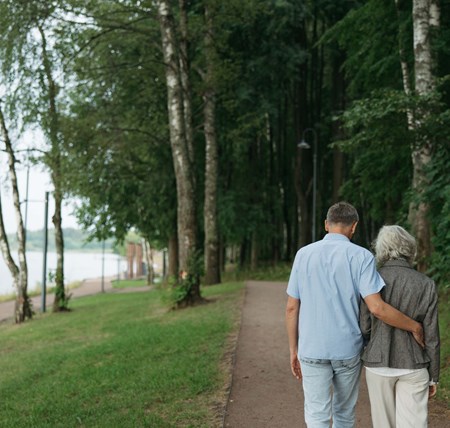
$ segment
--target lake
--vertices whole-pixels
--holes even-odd
[[[68,284],[75,281],[92,278],[98,278],[102,276],[102,253],[72,252],[66,252],[64,265],[65,275],[65,283]],[[42,252],[30,252],[27,252],[28,275],[29,277],[28,284],[28,291],[37,290],[42,282],[43,256]],[[116,276],[123,278],[127,267],[126,259],[115,254],[104,253],[104,273],[105,277]],[[12,278],[8,269],[2,257],[0,257],[0,295],[4,295],[13,293]],[[48,282],[48,273],[56,270],[56,252],[49,252],[47,255],[47,284]]]

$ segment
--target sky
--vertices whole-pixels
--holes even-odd
[[[27,224],[26,226],[28,230],[42,230],[44,226],[45,206],[45,191],[52,191],[52,187],[49,174],[42,171],[40,166],[34,166],[30,168],[28,192],[28,205]],[[14,233],[17,229],[10,182],[5,179],[5,163],[2,161],[1,166],[2,170],[1,175],[1,192],[3,217],[7,233]],[[17,171],[23,219],[24,223],[25,220],[27,169],[19,167]],[[64,204],[62,210],[63,227],[66,228],[70,227],[79,228],[76,218],[73,214],[73,204],[69,202]],[[54,202],[50,193],[49,202],[48,227],[53,228],[51,219],[54,209]]]
[[[28,198],[26,197],[27,183],[27,168],[23,163],[17,162],[16,166],[23,219],[25,224],[25,209],[26,205],[25,200],[28,199],[28,209],[26,229],[31,230],[42,230],[44,226],[45,202],[45,192],[53,189],[51,182],[49,173],[45,171],[41,165],[31,165],[30,168],[28,184]],[[17,227],[8,170],[7,157],[5,153],[0,151],[0,187],[3,218],[7,233],[16,233]],[[26,131],[23,136],[15,140],[14,135],[10,136],[14,143],[17,159],[23,159],[24,149],[33,147],[41,149],[45,147],[43,135],[38,131]],[[67,201],[62,208],[62,224],[64,228],[72,227],[75,228],[80,228],[73,213],[73,202]],[[48,228],[54,228],[51,219],[54,209],[54,202],[50,193],[49,201],[48,222]]]

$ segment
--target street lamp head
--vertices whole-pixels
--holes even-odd
[[[303,139],[297,144],[297,148],[302,149],[309,149],[311,148],[310,144],[309,144]]]

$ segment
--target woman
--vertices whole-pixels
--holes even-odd
[[[394,225],[382,227],[375,242],[375,251],[380,273],[386,284],[381,293],[385,301],[423,325],[425,337],[425,350],[420,347],[409,332],[393,328],[371,316],[364,303],[361,307],[361,329],[364,336],[370,336],[370,340],[364,351],[362,359],[366,368],[366,378],[371,406],[373,428],[427,427],[428,409],[428,398],[435,396],[439,374],[439,340],[437,294],[434,282],[427,276],[414,270],[412,266],[416,252],[416,243],[414,238],[400,226]]]

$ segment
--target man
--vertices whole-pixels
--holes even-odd
[[[329,208],[325,222],[325,229],[328,233],[324,239],[300,249],[295,258],[287,289],[288,299],[286,311],[286,323],[289,341],[291,370],[296,379],[302,379],[305,401],[305,418],[308,428],[329,427],[332,418],[334,428],[347,428],[354,427],[355,412],[361,369],[360,355],[363,347],[363,341],[359,325],[359,306],[362,297],[373,315],[388,324],[413,333],[415,339],[423,346],[423,330],[421,325],[384,302],[379,293],[385,284],[376,270],[375,259],[369,251],[350,242],[355,232],[359,218],[356,209],[346,202],[339,202]]]

